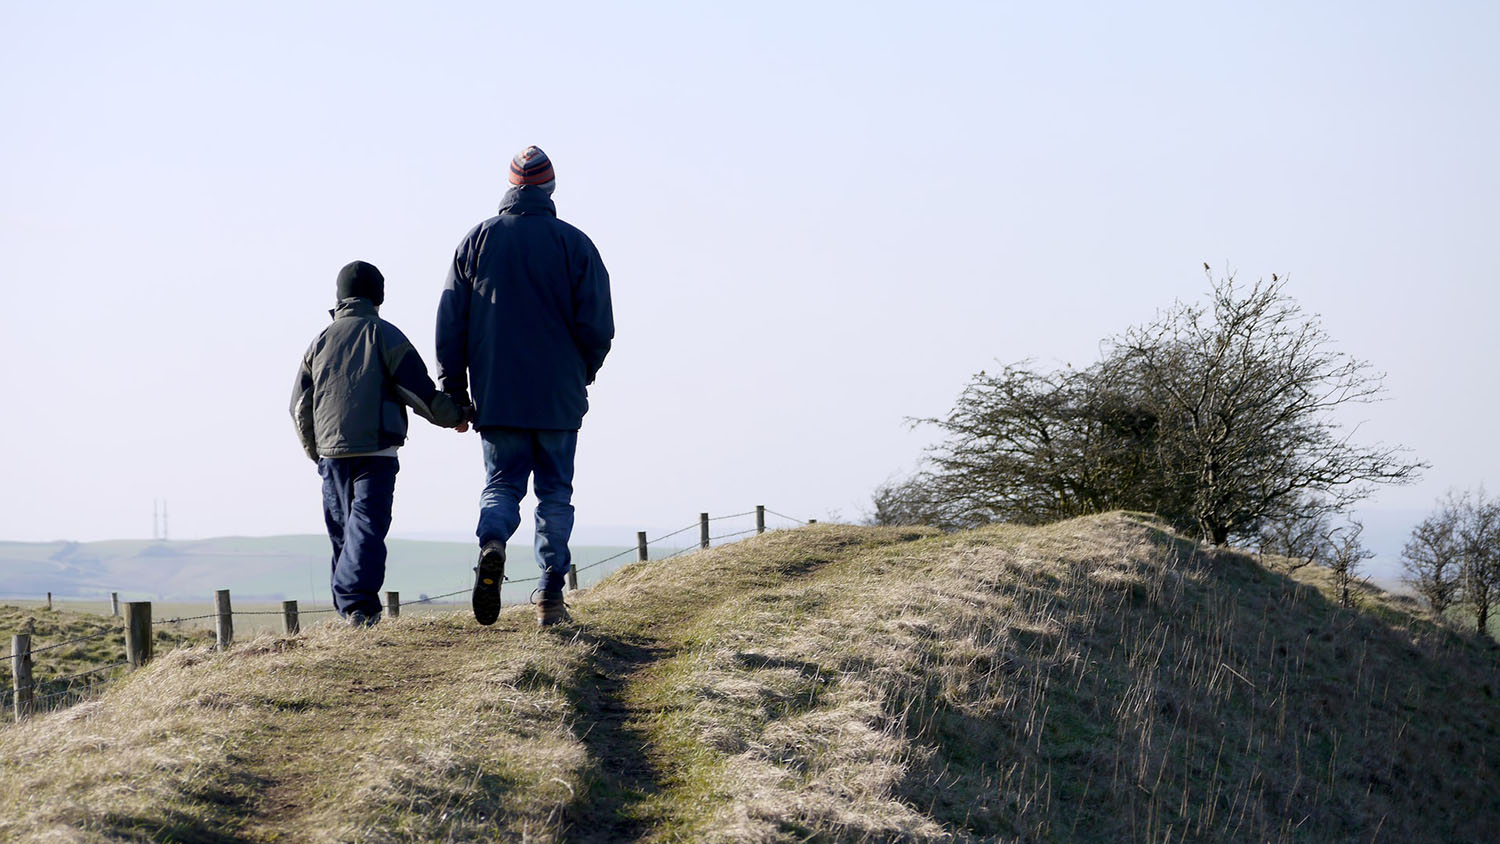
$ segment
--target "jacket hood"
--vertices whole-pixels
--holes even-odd
[[[547,192],[535,186],[514,186],[506,192],[499,207],[499,214],[526,215],[540,215],[557,216],[555,203]]]
[[[378,307],[371,301],[361,297],[352,297],[339,300],[336,308],[329,311],[329,316],[335,319],[347,317],[378,317]]]

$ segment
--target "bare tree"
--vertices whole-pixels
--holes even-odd
[[[1329,562],[1333,555],[1330,538],[1334,529],[1329,521],[1334,507],[1324,500],[1309,497],[1301,500],[1297,505],[1277,517],[1264,520],[1258,534],[1261,555],[1269,553],[1288,559],[1287,569],[1293,571],[1312,564]]]
[[[1334,575],[1335,587],[1339,593],[1341,607],[1350,608],[1354,606],[1350,588],[1352,583],[1358,579],[1358,570],[1363,562],[1374,554],[1363,546],[1360,538],[1364,528],[1363,523],[1350,518],[1346,523],[1326,533],[1329,555],[1326,563]]]
[[[1116,389],[1099,368],[1040,373],[1025,362],[1005,367],[998,373],[979,372],[964,390],[950,413],[945,418],[916,420],[942,429],[948,437],[928,453],[928,468],[905,485],[903,496],[918,489],[936,525],[960,528],[996,521],[1037,523],[1119,508],[1171,513],[1173,487],[1156,464],[1156,420],[1136,406],[1133,396]],[[891,497],[892,489],[886,488],[878,496]]]
[[[926,478],[918,476],[899,481],[890,481],[877,488],[872,497],[873,508],[868,520],[870,524],[889,526],[922,525],[941,525],[944,520],[934,501],[933,491],[925,484]]]
[[[928,473],[926,486],[945,526],[964,527],[998,520],[1028,522],[1048,521],[1088,512],[1093,502],[1082,453],[1084,436],[1077,429],[1078,377],[1076,373],[1041,374],[1020,363],[993,375],[982,371],[970,381],[947,418],[926,420],[949,435],[943,444],[929,453],[935,471]]]
[[[1306,316],[1284,291],[1284,282],[1276,276],[1243,292],[1230,278],[1214,283],[1208,307],[1178,304],[1150,324],[1133,328],[1104,345],[1104,359],[1086,369],[1043,372],[1024,362],[974,376],[946,418],[917,420],[940,428],[947,437],[928,453],[928,466],[896,497],[890,488],[877,496],[877,510],[894,508],[905,495],[920,492],[925,515],[941,526],[955,529],[998,520],[1034,523],[1120,508],[1152,512],[1214,544],[1253,538],[1267,525],[1290,524],[1313,507],[1315,517],[1344,511],[1378,484],[1414,481],[1421,464],[1410,461],[1399,447],[1356,445],[1333,418],[1334,411],[1378,399],[1382,377],[1366,364],[1335,351],[1315,317]]]
[[[1474,494],[1465,493],[1459,498],[1460,515],[1456,531],[1461,551],[1460,579],[1463,601],[1475,614],[1476,630],[1482,633],[1488,630],[1490,612],[1500,592],[1500,502],[1488,498],[1482,487]]]
[[[1191,516],[1202,539],[1224,545],[1231,536],[1253,535],[1264,521],[1291,510],[1307,495],[1330,501],[1338,511],[1369,495],[1374,484],[1411,482],[1422,467],[1397,446],[1356,446],[1332,415],[1337,410],[1379,399],[1383,377],[1366,363],[1335,350],[1316,316],[1306,315],[1285,291],[1285,281],[1273,275],[1270,283],[1259,282],[1243,291],[1231,276],[1214,282],[1209,307],[1179,303],[1152,323],[1129,330],[1113,342],[1114,371],[1131,380],[1143,406],[1159,420],[1163,463],[1189,480],[1192,489]]]
[[[1455,603],[1461,583],[1460,572],[1462,566],[1463,552],[1457,530],[1462,513],[1450,501],[1418,524],[1403,549],[1402,558],[1405,575],[1403,579],[1421,594],[1433,613],[1441,616]]]
[[[1290,571],[1314,564],[1328,568],[1332,572],[1341,607],[1353,607],[1352,583],[1363,580],[1358,573],[1362,563],[1374,555],[1362,543],[1363,523],[1351,518],[1336,524],[1332,518],[1338,512],[1330,502],[1315,498],[1304,498],[1292,512],[1264,523],[1259,534],[1262,553],[1272,553],[1287,558]]]
[[[1437,509],[1415,528],[1403,551],[1406,580],[1424,596],[1433,612],[1441,615],[1453,606],[1463,606],[1472,611],[1477,632],[1487,632],[1492,611],[1500,597],[1500,501],[1490,498],[1482,487],[1476,491],[1450,492],[1438,502]]]

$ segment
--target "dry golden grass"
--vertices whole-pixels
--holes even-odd
[[[587,652],[526,628],[519,609],[495,629],[483,630],[459,617],[400,619],[366,632],[329,623],[293,638],[265,635],[220,655],[203,648],[175,651],[90,703],[6,730],[0,742],[6,763],[0,784],[6,795],[0,815],[0,838],[67,841],[164,840],[189,841],[386,841],[485,840],[496,836],[553,839],[585,756],[570,728],[570,708],[558,685]]]
[[[124,668],[109,668],[124,664],[124,629],[120,619],[98,614],[48,609],[44,606],[25,607],[0,604],[0,631],[6,631],[0,644],[0,717],[9,718],[13,682],[10,655],[11,633],[32,629],[32,649],[42,649],[33,661],[34,705],[44,711],[73,705],[92,696],[98,689],[119,678]],[[158,626],[154,632],[154,647],[159,653],[212,640],[212,631],[178,629],[174,626]]]
[[[1144,519],[1116,514],[1041,528],[999,528],[852,553],[793,579],[737,594],[681,634],[681,653],[653,668],[641,695],[662,710],[652,738],[681,763],[657,802],[667,808],[657,838],[732,841],[859,840],[1306,840],[1481,841],[1500,812],[1500,781],[1488,762],[1500,748],[1494,727],[1495,649],[1413,616],[1409,603],[1367,591],[1358,613],[1336,608],[1325,573],[1311,569],[1295,582],[1239,554],[1203,553]]]
[[[1407,602],[1366,590],[1356,611],[1335,607],[1322,571],[1284,573],[1244,555],[1204,552],[1143,517],[1111,514],[1040,528],[999,527],[946,537],[927,530],[818,525],[624,570],[574,601],[575,625],[537,632],[524,607],[506,611],[495,628],[480,628],[461,614],[389,621],[369,632],[324,625],[292,638],[263,636],[220,655],[196,648],[173,653],[89,703],[0,731],[0,841],[374,842],[417,841],[1484,841],[1500,822],[1500,744],[1492,699],[1500,683],[1494,646],[1426,620]]]

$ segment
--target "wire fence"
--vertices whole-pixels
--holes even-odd
[[[30,653],[34,655],[110,636],[120,632],[113,629],[105,629],[95,633],[40,647],[31,649]]]
[[[589,570],[628,555],[636,549],[627,549],[592,563],[574,569],[575,572],[581,572]]]
[[[62,682],[93,675],[109,670],[121,667],[130,664],[125,660],[121,660],[116,662],[67,675],[59,677],[49,678],[48,682]]]
[[[60,706],[52,705],[48,702],[64,699],[64,705],[80,702],[97,693],[106,687],[116,682],[124,676],[123,671],[115,676],[100,681],[88,683],[82,688],[71,686],[60,691],[34,696],[32,700],[33,708],[44,710],[63,708]],[[116,668],[129,664],[122,662],[110,668]]]
[[[112,625],[95,632],[38,647],[28,647],[25,654],[29,687],[0,689],[0,713],[11,712],[19,715],[59,708],[84,700],[123,677],[133,661],[132,657],[57,677],[44,678],[39,682],[29,680],[29,665],[34,656],[112,636],[125,637],[127,648],[133,646],[123,626]],[[698,527],[701,536],[695,542],[656,559],[669,559],[711,547],[714,543],[766,532],[764,516],[772,515],[800,526],[815,522],[792,517],[760,506],[754,510],[718,516],[701,515],[698,521],[650,540],[644,532],[638,533],[638,544],[582,566],[572,565],[570,569],[570,587],[576,588],[576,574],[594,569],[634,553],[639,561],[649,560],[652,546],[658,547]],[[216,633],[217,647],[226,648],[229,643],[223,640],[223,619],[236,617],[279,616],[288,619],[288,626],[301,616],[339,612],[336,607],[298,609],[296,601],[288,601],[281,610],[232,610],[189,616],[175,616],[152,620],[149,626],[175,625],[212,619],[221,624]],[[397,593],[389,592],[387,608],[394,614],[402,607],[433,603],[471,592],[469,587],[397,604]],[[710,523],[756,516],[756,527],[710,536]],[[13,665],[13,678],[20,684],[20,661],[13,652],[3,657]],[[506,586],[540,582],[542,574],[533,577],[505,580]],[[24,706],[29,712],[19,714],[18,705]],[[222,593],[227,606],[228,594],[225,589]],[[148,628],[144,638],[151,639]]]
[[[28,709],[32,711],[45,711],[59,708],[86,699],[124,676],[128,660],[115,662],[56,677],[48,677],[32,683]],[[19,689],[5,689],[0,696],[0,713],[14,713]],[[100,676],[107,672],[114,672],[113,676]]]

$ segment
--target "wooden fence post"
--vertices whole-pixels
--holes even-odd
[[[121,613],[119,597],[117,592],[111,592],[111,597],[112,617],[120,617]]]
[[[13,635],[11,645],[11,653],[13,680],[15,721],[20,722],[31,714],[33,707],[33,692],[31,642],[31,634],[25,633]]]
[[[570,566],[567,575],[567,589],[574,592],[578,591],[577,569],[576,564],[570,561]]]
[[[758,535],[765,533],[765,509],[764,505],[757,505],[755,509],[755,517],[756,532]]]
[[[637,562],[646,562],[649,556],[648,549],[647,533],[644,531],[637,531]]]
[[[390,618],[394,619],[400,617],[400,600],[398,591],[388,591],[386,592],[387,604],[387,610]]]
[[[154,655],[152,632],[152,611],[150,602],[126,602],[124,616],[126,657],[132,670],[138,669],[150,662]]]
[[[233,638],[233,626],[230,589],[216,590],[215,598],[216,620],[216,648],[221,651],[227,650],[232,644]]]
[[[282,608],[284,631],[286,635],[297,635],[300,631],[300,625],[298,611],[298,602],[295,600],[284,600],[282,603]]]
[[[710,546],[710,538],[709,513],[700,513],[700,547],[707,550]]]
[[[53,608],[53,599],[52,594],[49,590],[47,593],[47,610],[52,612]]]

